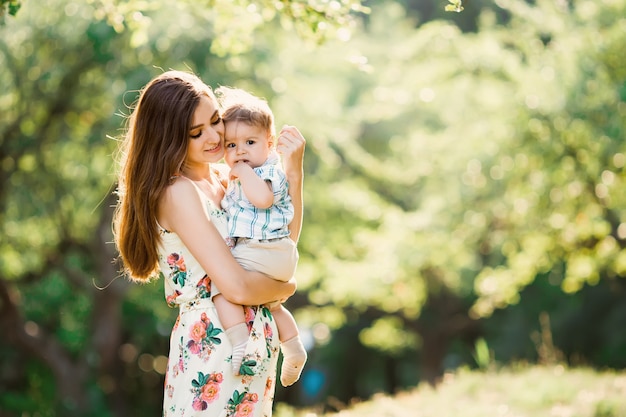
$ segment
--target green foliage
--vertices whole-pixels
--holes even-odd
[[[390,355],[394,356],[406,349],[416,345],[416,338],[414,334],[405,331],[402,327],[402,322],[397,317],[389,316],[374,321],[370,327],[360,332],[359,337],[363,344],[377,349]]]
[[[443,291],[451,291],[464,303],[474,304],[469,313],[476,320],[520,302],[523,289],[538,280],[546,296],[554,289],[572,295],[602,281],[623,280],[624,215],[620,185],[623,179],[624,98],[623,57],[615,53],[622,45],[624,2],[604,2],[589,8],[579,4],[566,9],[547,1],[534,6],[515,1],[501,4],[510,15],[508,26],[502,26],[489,10],[480,18],[480,32],[464,35],[452,24],[431,21],[416,31],[400,6],[390,3],[374,6],[365,26],[348,42],[334,42],[314,51],[290,42],[280,48],[290,59],[256,72],[263,82],[280,87],[272,103],[277,116],[286,120],[302,120],[299,127],[314,134],[308,144],[305,223],[300,245],[299,288],[308,292],[311,303],[336,306],[379,324],[380,316],[395,316],[396,329],[413,334],[412,340],[401,336],[376,338],[370,328],[358,340],[387,353],[407,340],[416,351],[423,350],[424,306]],[[516,332],[528,358],[535,358],[530,337],[540,312],[520,318]],[[539,300],[552,311],[565,315],[564,308],[536,295],[528,303]],[[467,312],[442,319],[441,333],[448,328]],[[300,323],[317,323],[306,311]],[[577,353],[571,348],[566,359],[575,360]],[[570,343],[560,334],[557,342]]]
[[[144,46],[158,36],[163,40],[159,48],[167,48],[168,39],[178,32],[193,29],[191,36],[197,40],[204,39],[209,41],[211,53],[221,57],[249,52],[254,40],[255,32],[264,25],[277,20],[285,30],[294,30],[298,36],[308,40],[320,43],[350,31],[354,24],[355,16],[368,13],[368,8],[362,5],[360,0],[343,0],[331,2],[318,0],[304,2],[285,0],[266,0],[254,2],[247,0],[205,0],[200,2],[187,0],[166,5],[170,12],[181,16],[181,24],[165,33],[157,34],[153,29],[154,19],[170,19],[160,11],[159,2],[104,0],[94,0],[95,16],[106,21],[118,34],[129,30],[132,34],[130,38],[131,46],[135,48]],[[191,22],[198,19],[202,21],[202,26],[191,26]]]
[[[624,366],[623,304],[620,300],[626,266],[623,183],[626,82],[623,28],[624,0],[575,3],[505,1],[479,15],[477,33],[466,34],[460,28],[471,6],[455,20],[419,22],[398,2],[372,2],[370,11],[357,2],[204,1],[153,2],[96,0],[88,2],[23,2],[23,8],[0,26],[0,126],[0,294],[4,341],[0,344],[1,408],[34,414],[69,415],[75,398],[85,398],[85,415],[124,415],[115,404],[157,415],[169,332],[177,314],[164,303],[161,281],[134,287],[118,276],[109,232],[117,139],[139,88],[164,68],[191,69],[212,85],[237,85],[269,99],[279,124],[296,124],[307,137],[304,231],[300,242],[299,293],[294,310],[302,327],[309,327],[316,344],[308,365],[329,377],[316,400],[331,392],[343,400],[401,388],[428,377],[426,370],[475,362],[480,366],[519,358],[538,359],[531,339],[543,311],[549,313],[555,347],[569,360],[583,360],[603,366]],[[34,354],[19,344],[22,336],[39,337],[40,354]],[[84,389],[79,394],[52,389],[65,379]],[[596,414],[611,412],[608,408],[598,404]],[[51,371],[69,368],[69,377]]]
[[[17,0],[0,0],[0,24],[4,19],[6,14],[13,16],[16,15],[21,6],[21,1]]]
[[[0,409],[40,415],[124,415],[111,404],[153,414],[158,413],[168,336],[176,314],[165,305],[161,286],[129,287],[129,283],[118,277],[110,226],[117,137],[138,88],[162,68],[193,68],[200,73],[210,68],[215,80],[227,72],[222,61],[207,53],[207,46],[215,36],[213,22],[221,21],[219,13],[200,14],[192,2],[163,7],[157,2],[49,2],[40,5],[29,1],[16,17],[6,20],[0,28],[0,81],[4,87],[0,95],[0,180],[0,229],[3,237],[0,243],[0,287],[3,339],[2,345]],[[257,14],[243,3],[238,4],[254,19]],[[178,25],[170,24],[173,14],[180,20]],[[348,9],[334,11],[337,18]]]

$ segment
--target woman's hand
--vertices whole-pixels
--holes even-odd
[[[303,163],[306,140],[296,127],[285,125],[281,130],[277,142],[277,150],[282,156],[283,165],[289,186],[289,192],[294,208],[294,215],[293,219],[289,225],[290,237],[293,241],[297,243],[300,235],[303,217],[303,176],[304,178]]]
[[[282,155],[282,161],[288,180],[293,180],[302,179],[303,166],[303,162],[306,140],[297,128],[294,126],[284,125],[278,136],[277,145],[277,152]],[[297,177],[292,179],[292,176]]]

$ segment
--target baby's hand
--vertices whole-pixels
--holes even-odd
[[[238,162],[233,165],[233,166],[230,171],[230,180],[239,179],[247,174],[251,172],[253,173],[253,170],[247,163],[243,162]]]

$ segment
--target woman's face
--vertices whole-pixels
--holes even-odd
[[[223,158],[224,152],[224,124],[222,120],[215,101],[209,97],[203,95],[194,113],[189,134],[190,139],[185,163],[189,165],[198,164],[214,163],[219,161]]]

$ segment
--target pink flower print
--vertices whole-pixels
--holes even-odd
[[[167,296],[166,297],[166,303],[167,303],[169,307],[174,307],[177,305],[176,300],[181,293],[179,290],[175,290],[175,292],[174,293]]]
[[[236,411],[235,416],[238,417],[248,417],[254,413],[254,405],[258,400],[258,396],[256,393],[250,394],[252,393],[246,393],[242,401],[236,406],[235,411]]]
[[[194,398],[192,405],[193,409],[198,411],[202,411],[208,408],[208,404],[204,401],[203,402],[200,398],[196,397],[197,398]]]
[[[219,393],[220,387],[218,382],[210,380],[201,389],[201,394],[200,398],[207,403],[211,403],[219,397]]]
[[[245,323],[246,321],[248,328],[248,332],[249,330],[250,332],[253,327],[253,325],[255,317],[255,313],[254,309],[248,306],[244,306]]]
[[[189,335],[192,340],[197,343],[200,343],[206,336],[207,325],[206,323],[202,321],[197,321],[193,326],[190,331]]]
[[[189,331],[189,336],[190,340],[187,343],[187,347],[192,354],[201,355],[206,359],[211,353],[215,345],[221,344],[221,339],[219,336],[223,331],[222,329],[215,327],[204,311],[201,315],[200,320],[193,324],[192,328]]]
[[[242,417],[247,417],[254,414],[254,405],[258,400],[258,395],[245,392],[240,393],[238,390],[235,390],[231,399],[228,400],[227,407],[229,416]]]
[[[168,265],[172,268],[175,268],[180,271],[185,272],[186,270],[186,266],[183,258],[180,254],[176,253],[172,253],[167,257],[167,261]]]
[[[184,364],[183,359],[181,356],[177,364],[173,366],[173,373],[174,377],[178,376],[180,372],[182,372],[184,369]]]
[[[220,373],[215,373],[208,375],[198,371],[198,378],[193,380],[192,381],[192,391],[194,395],[194,399],[192,405],[195,410],[205,410],[208,406],[208,404],[214,401],[219,397],[220,385],[223,380],[223,375]]]
[[[266,381],[264,396],[265,398],[269,398],[271,395],[271,393],[274,388],[274,379],[270,377],[268,377]]]
[[[174,387],[172,385],[166,384],[165,388],[166,394],[164,394],[168,396],[168,398],[173,398],[174,391]]]
[[[199,281],[198,282],[197,287],[197,291],[199,298],[210,298],[211,296],[211,282],[210,278],[206,275]]]
[[[273,330],[269,323],[265,322],[264,325],[264,335],[266,339],[272,339],[273,335]]]
[[[236,408],[236,412],[235,416],[238,417],[247,417],[253,414],[254,410],[254,404],[250,402],[241,402]]]
[[[186,266],[183,258],[180,254],[176,253],[171,253],[167,258],[167,262],[170,268],[170,277],[174,283],[184,287],[187,276]]]
[[[192,340],[191,340],[188,342],[188,346],[187,346],[191,354],[198,355],[201,353],[202,349],[202,343],[200,342],[196,342]]]

